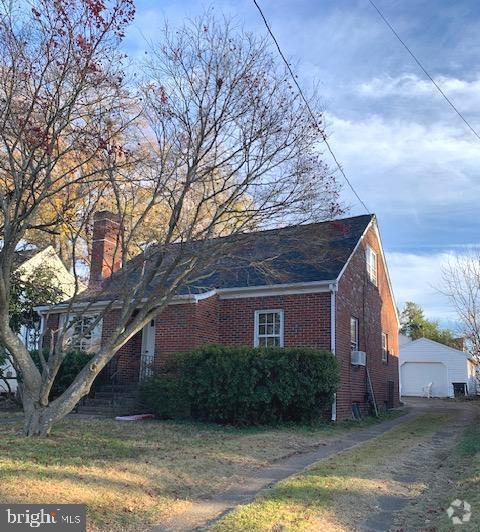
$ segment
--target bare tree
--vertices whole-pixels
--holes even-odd
[[[452,257],[442,268],[443,292],[449,299],[457,314],[460,324],[460,333],[465,338],[468,351],[475,360],[480,363],[480,251],[472,248],[469,252]]]
[[[103,188],[100,196],[87,190],[93,206],[80,213],[82,224],[100,204],[102,194],[109,193],[109,209],[114,211],[122,228],[114,253],[116,265],[121,261],[126,265],[104,282],[97,283],[85,294],[75,296],[64,308],[65,318],[48,339],[49,349],[42,359],[42,371],[38,371],[8,326],[8,286],[9,254],[28,227],[31,214],[46,197],[55,193],[55,184],[42,185],[24,171],[3,196],[5,224],[5,246],[0,252],[0,337],[19,365],[25,380],[25,434],[44,435],[87,394],[96,377],[118,350],[164,308],[181,288],[203,278],[220,257],[232,256],[232,261],[248,261],[248,253],[232,254],[241,247],[248,248],[250,230],[332,217],[339,211],[336,178],[328,172],[318,152],[322,135],[303,102],[290,85],[287,74],[276,63],[265,42],[232,27],[228,21],[218,22],[207,16],[172,32],[166,27],[161,43],[152,47],[136,108],[143,108],[137,132],[142,138],[134,142],[128,129],[103,137],[104,153],[95,152],[95,158],[102,163],[94,175]],[[64,394],[50,402],[49,395],[56,375],[66,355],[68,341],[76,322],[94,307],[96,315],[85,334],[89,334],[108,313],[115,309],[117,324]],[[22,215],[10,216],[8,194],[29,195],[32,187],[36,191]],[[124,162],[130,148],[143,151],[142,161],[125,171]],[[132,243],[138,243],[141,233],[145,251],[132,259]],[[152,235],[144,234],[145,219],[157,220],[156,230]],[[80,100],[84,101],[98,92],[88,85]],[[77,182],[90,186],[91,177],[82,173]],[[100,38],[96,52],[110,51]],[[7,220],[16,227],[14,239],[7,230]],[[120,99],[101,107],[112,111]],[[92,126],[97,120],[87,116],[84,122]],[[32,183],[27,189],[22,182],[26,177]],[[57,130],[57,118],[53,117],[53,130]],[[319,109],[313,98],[310,106]],[[116,16],[113,7],[108,16]],[[58,122],[65,120],[61,112]],[[24,132],[16,136],[23,140]]]
[[[0,251],[0,340],[8,350],[22,374],[24,385],[24,406],[27,422],[26,433],[34,433],[36,413],[48,392],[44,388],[46,369],[41,373],[10,325],[9,301],[11,296],[12,269],[16,248],[29,231],[38,230],[48,232],[62,221],[67,210],[71,209],[101,181],[107,168],[100,161],[105,161],[108,142],[125,126],[122,120],[125,105],[122,83],[122,57],[118,48],[125,27],[133,16],[132,0],[115,0],[106,7],[100,2],[85,0],[62,2],[51,0],[36,0],[31,6],[4,1],[0,2],[0,231],[3,246]],[[49,221],[39,223],[37,215],[41,208],[56,199],[58,203]],[[75,256],[75,246],[70,251]]]

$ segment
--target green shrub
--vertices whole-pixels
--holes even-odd
[[[178,374],[172,372],[153,377],[143,384],[140,389],[140,403],[147,409],[162,419],[179,418],[186,418],[190,417],[190,405],[187,391],[182,380],[178,378]]]
[[[279,348],[257,349],[246,347],[230,347],[215,345],[207,345],[187,354],[179,355],[172,364],[168,372],[153,379],[143,387],[142,396],[147,406],[163,417],[178,417],[174,410],[188,411],[193,418],[221,423],[244,424],[261,424],[285,421],[311,421],[321,416],[332,403],[339,379],[338,363],[330,352],[307,348]]]
[[[86,365],[93,355],[82,351],[72,351],[67,353],[57,374],[51,390],[50,397],[53,398],[57,397],[63,393],[68,388],[82,368]],[[41,372],[42,370],[39,352],[37,351],[32,351],[31,354],[32,358]]]

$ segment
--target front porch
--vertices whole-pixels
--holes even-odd
[[[110,386],[133,386],[143,382],[154,374],[155,358],[156,347],[155,344],[155,320],[150,320],[152,321],[124,345],[108,363],[98,376],[95,382],[95,388],[102,388]]]
[[[93,385],[89,395],[81,400],[76,411],[81,414],[114,416],[138,413],[141,409],[138,399],[138,393],[139,385],[154,374],[155,354],[155,320],[154,319],[122,347],[99,374]]]

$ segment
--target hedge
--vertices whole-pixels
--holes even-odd
[[[93,355],[82,351],[71,351],[66,354],[56,376],[51,390],[50,397],[52,399],[59,396],[68,388],[82,368],[86,365]],[[41,372],[42,369],[39,352],[36,350],[30,352],[33,360]],[[48,358],[48,353],[44,356]]]
[[[141,388],[141,397],[145,406],[162,418],[190,417],[196,419],[221,423],[238,424],[261,424],[288,421],[305,422],[320,418],[332,403],[339,379],[339,369],[337,361],[330,352],[307,348],[269,348],[229,347],[217,345],[207,345],[189,353],[176,356],[165,373],[155,376]]]

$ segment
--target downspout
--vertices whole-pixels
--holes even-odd
[[[338,290],[338,283],[331,283],[329,287],[331,295],[331,302],[330,314],[331,328],[330,332],[331,340],[331,351],[334,356],[336,356],[336,294]],[[337,418],[337,401],[336,394],[335,392],[332,407],[331,416],[331,420],[335,422]]]
[[[43,336],[45,331],[46,325],[45,315],[41,313],[39,313],[40,317],[40,323],[38,335],[40,335],[36,339],[36,349],[40,351],[41,350],[43,349]]]

